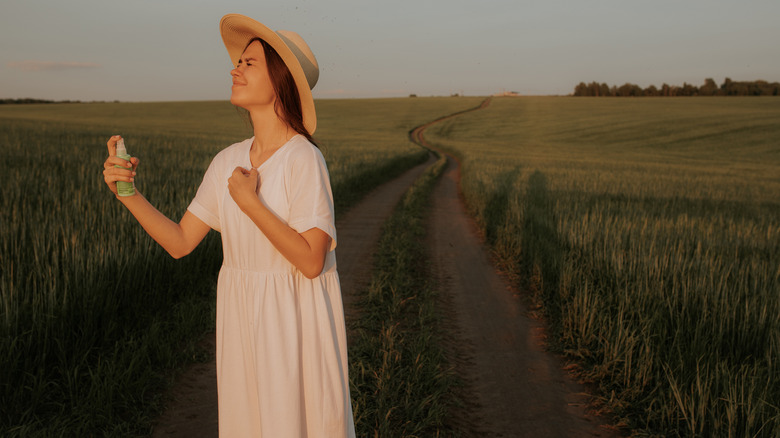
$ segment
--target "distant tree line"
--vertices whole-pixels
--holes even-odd
[[[638,85],[627,83],[621,86],[609,86],[605,83],[600,84],[594,81],[589,84],[582,82],[575,87],[573,95],[578,96],[638,97],[645,96],[780,96],[780,83],[776,82],[769,83],[763,80],[749,81],[733,81],[729,78],[725,79],[722,85],[718,86],[713,79],[707,78],[704,83],[699,87],[686,83],[681,86],[669,85],[665,83],[659,88],[653,85],[643,89]]]
[[[59,103],[80,103],[80,101],[72,101],[68,100],[64,101],[57,101],[40,99],[26,98],[22,98],[20,99],[0,99],[0,104],[36,104]]]

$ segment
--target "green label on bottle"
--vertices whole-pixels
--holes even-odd
[[[119,196],[131,196],[135,194],[134,187],[133,183],[121,181],[117,181],[116,184],[117,188],[117,192]],[[117,157],[130,161],[131,155],[117,155]],[[117,165],[113,166],[117,168],[122,168],[132,170],[132,166],[128,168]]]

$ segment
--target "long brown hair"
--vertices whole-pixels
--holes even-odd
[[[300,95],[292,75],[290,71],[276,50],[263,40],[259,38],[254,38],[247,43],[247,48],[253,41],[259,41],[263,47],[268,71],[276,98],[274,108],[276,115],[284,122],[300,135],[302,135],[315,146],[319,147],[311,135],[306,129],[303,123]]]

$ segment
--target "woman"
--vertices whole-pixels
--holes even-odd
[[[298,34],[284,31],[275,32],[247,17],[231,13],[222,18],[219,29],[234,65],[231,103],[249,111],[255,136],[222,150],[212,161],[192,202],[178,224],[165,217],[140,194],[118,198],[148,233],[176,259],[192,251],[212,228],[222,233],[224,260],[219,276],[217,295],[217,363],[220,437],[355,437],[348,383],[345,326],[334,250],[336,245],[332,197],[328,173],[322,155],[310,138],[317,125],[311,92],[319,73],[316,59]],[[104,162],[104,180],[116,195],[116,181],[133,181],[139,162],[135,157],[128,162],[115,156],[117,135],[108,140],[109,158]],[[132,166],[132,170],[118,169],[113,165]]]

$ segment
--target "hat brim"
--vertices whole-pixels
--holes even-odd
[[[304,127],[310,135],[314,133],[317,123],[316,113],[313,98],[306,75],[298,59],[279,34],[253,19],[239,14],[227,14],[220,20],[220,32],[233,66],[237,66],[239,60],[250,40],[254,38],[260,38],[276,50],[290,71],[296,85],[300,99]]]

